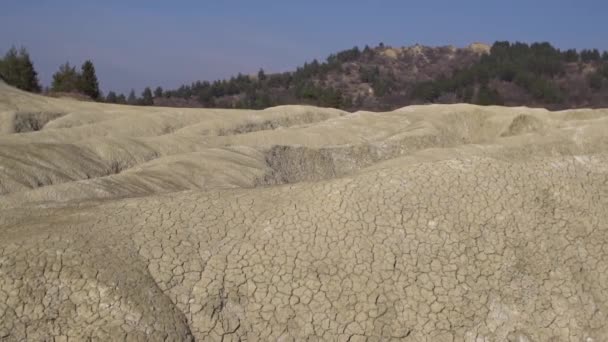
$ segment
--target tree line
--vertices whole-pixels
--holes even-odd
[[[67,62],[59,67],[59,69],[53,76],[51,87],[50,91],[57,92],[74,92],[81,93],[88,96],[94,100],[102,100],[98,81],[93,63],[89,59],[82,64],[80,73],[76,69],[76,67],[72,66]]]
[[[50,87],[44,90],[47,93],[76,93],[84,95],[96,101],[125,104],[142,105],[153,105],[153,96],[158,97],[162,96],[162,88],[158,87],[153,94],[150,88],[145,88],[140,97],[136,96],[133,89],[128,96],[110,91],[105,97],[101,92],[94,64],[91,60],[86,60],[81,66],[79,70],[74,66],[67,62],[59,66],[58,70],[52,75],[52,81]],[[0,78],[9,84],[23,90],[36,93],[41,93],[43,89],[38,78],[38,74],[27,50],[23,46],[19,49],[13,46],[6,53],[0,60]]]
[[[320,62],[316,59],[309,63],[307,62],[302,66],[291,72],[268,74],[261,68],[255,77],[239,74],[228,79],[212,81],[198,81],[188,85],[183,85],[174,90],[168,90],[164,92],[164,98],[194,99],[204,107],[228,107],[258,109],[294,102],[311,104],[320,106],[342,108],[349,107],[352,103],[352,99],[340,89],[330,86],[323,85],[318,79],[322,79],[332,72],[341,72],[345,63],[368,57],[374,52],[367,46],[362,51],[357,47],[329,55],[325,61]],[[222,103],[220,99],[240,95],[238,100],[233,103]]]
[[[339,70],[342,63],[359,58],[362,54],[371,53],[367,46],[363,52],[356,48],[330,55],[324,63],[314,60],[310,63],[306,63],[295,71],[268,75],[261,69],[255,78],[240,74],[227,80],[196,82],[189,85],[184,85],[174,90],[164,91],[161,86],[152,91],[151,87],[146,87],[139,96],[132,89],[127,96],[111,91],[104,97],[101,93],[93,62],[89,60],[85,61],[79,70],[68,62],[61,65],[52,77],[52,82],[48,92],[55,93],[77,93],[87,95],[93,100],[111,103],[139,105],[154,105],[154,98],[174,98],[189,99],[194,98],[205,107],[226,106],[215,102],[220,97],[244,94],[232,107],[241,108],[264,108],[278,104],[275,94],[277,89],[291,89],[292,96],[296,99],[322,106],[341,107],[350,102],[340,90],[329,87],[324,87],[312,81],[313,77]],[[8,83],[20,89],[32,92],[41,92],[42,88],[29,55],[25,48],[17,49],[13,46],[0,61],[0,76]]]
[[[537,101],[544,103],[562,103],[567,96],[569,91],[555,82],[566,73],[567,66],[577,63],[591,63],[596,66],[595,71],[586,76],[589,88],[595,92],[608,88],[608,52],[595,49],[561,51],[548,43],[525,43],[495,42],[487,54],[482,55],[479,60],[468,67],[456,70],[449,75],[408,85],[400,83],[390,68],[381,68],[374,60],[375,49],[366,46],[362,49],[355,47],[330,55],[323,61],[314,60],[290,72],[268,74],[262,69],[254,76],[239,74],[228,79],[210,81],[199,81],[171,90],[146,87],[138,97],[133,89],[127,95],[109,91],[105,97],[100,91],[98,78],[92,61],[86,60],[78,70],[68,62],[61,65],[53,75],[49,92],[69,92],[84,94],[94,100],[112,103],[138,105],[152,105],[178,99],[194,102],[203,107],[222,107],[259,109],[282,104],[302,103],[328,107],[357,109],[360,105],[360,98],[356,95],[348,93],[340,83],[330,81],[336,77],[349,78],[351,83],[366,83],[373,89],[373,96],[380,99],[390,96],[397,90],[406,89],[410,103],[435,102],[446,96],[456,96],[458,101],[486,105],[503,104],[502,96],[495,82],[513,83],[524,90]],[[8,83],[26,91],[41,92],[42,88],[32,61],[26,49],[12,47],[0,60],[0,76]],[[382,42],[376,49],[384,49]]]
[[[95,100],[103,100],[99,87],[99,83],[96,74],[95,68],[92,61],[88,60],[83,63],[79,72],[67,62],[59,67],[59,70],[54,74],[51,86],[49,91],[56,92],[77,92],[86,95]],[[42,88],[39,81],[38,76],[27,50],[22,46],[18,51],[16,47],[11,47],[0,61],[0,76],[6,82],[20,89],[31,92],[41,92]]]
[[[553,81],[565,74],[567,63],[603,63],[596,72],[589,77],[590,86],[594,89],[600,89],[608,78],[608,52],[601,53],[596,49],[578,51],[574,49],[561,51],[548,43],[537,43],[529,44],[517,42],[513,43],[504,41],[494,43],[489,54],[482,56],[479,62],[468,68],[456,71],[453,75],[417,84],[412,92],[414,97],[425,102],[433,102],[445,94],[454,94],[463,102],[475,103],[483,105],[503,105],[503,100],[496,88],[492,86],[492,81],[499,81],[513,83],[522,88],[535,99],[543,103],[554,104],[563,102],[567,94]]]
[[[495,85],[496,81],[512,83],[521,88],[537,102],[548,104],[559,104],[564,102],[570,89],[564,89],[557,81],[565,75],[567,64],[581,63],[597,65],[597,70],[586,78],[589,86],[594,92],[608,87],[608,51],[601,52],[597,49],[569,49],[563,51],[546,42],[529,44],[517,42],[498,41],[494,43],[489,52],[469,67],[458,69],[451,74],[426,81],[419,81],[412,84],[401,84],[390,68],[382,68],[372,61],[375,51],[367,46],[363,50],[356,47],[330,55],[323,63],[315,59],[291,72],[266,74],[262,68],[255,77],[240,74],[225,80],[197,82],[164,92],[165,98],[196,99],[203,107],[230,107],[232,102],[222,102],[222,99],[238,96],[239,100],[231,106],[238,108],[264,108],[270,106],[293,103],[304,103],[330,107],[356,109],[360,106],[360,99],[340,88],[327,84],[332,74],[347,77],[350,70],[344,66],[353,61],[357,66],[355,81],[368,84],[373,91],[373,96],[382,99],[406,88],[408,103],[424,103],[440,101],[445,96],[455,96],[458,101],[486,105],[500,105],[504,103],[501,93]],[[377,48],[384,49],[382,42]]]

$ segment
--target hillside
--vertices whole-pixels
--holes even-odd
[[[45,87],[44,94],[55,97],[66,96],[85,100],[132,105],[245,109],[261,109],[283,105],[307,105],[336,108],[352,112],[358,110],[385,111],[397,109],[407,105],[467,103],[481,105],[523,106],[545,108],[554,110],[580,108],[600,108],[608,106],[608,50],[601,53],[598,49],[560,50],[547,43],[496,42],[491,46],[475,43],[461,49],[451,46],[437,47],[415,46],[396,48],[380,44],[373,48],[366,46],[361,50],[357,47],[332,54],[323,61],[313,60],[292,71],[280,73],[267,73],[261,69],[254,75],[239,74],[228,79],[212,81],[196,81],[175,89],[168,89],[145,87],[140,96],[133,90],[127,95],[109,91],[107,95],[102,94],[93,62],[87,59],[78,70],[68,62],[59,66],[50,87]],[[42,88],[27,49],[12,47],[0,61],[0,78],[20,89],[40,94]]]
[[[558,111],[463,104],[411,106],[385,112],[354,112],[307,106],[282,106],[259,110],[199,109],[113,105],[39,96],[0,83],[0,340],[5,341],[37,340],[170,341],[282,340],[527,341],[608,341],[608,210],[608,109]]]
[[[608,52],[601,54],[598,50],[561,51],[546,43],[525,44],[521,43],[497,42],[491,47],[477,42],[465,48],[416,46],[396,48],[380,45],[374,48],[355,48],[330,55],[326,61],[313,60],[294,71],[278,74],[239,75],[228,80],[209,82],[198,81],[175,90],[166,91],[154,100],[154,104],[193,107],[258,108],[288,104],[306,104],[354,110],[390,110],[413,104],[436,103],[465,103],[542,107],[558,109],[608,106]]]
[[[450,74],[455,70],[473,64],[489,47],[474,45],[464,49],[449,47],[430,48],[419,45],[407,48],[391,48],[382,46],[372,48],[367,47],[362,50],[355,48],[339,52],[328,57],[326,61],[320,62],[316,60],[305,64],[293,72],[266,75],[262,73],[254,76],[239,75],[228,80],[211,83],[197,82],[173,91],[165,92],[165,99],[157,99],[158,103],[165,104],[176,98],[189,98],[193,101],[182,104],[193,106],[200,105],[226,107],[238,106],[243,107],[264,107],[270,104],[285,104],[302,103],[334,107],[368,109],[376,109],[380,107],[395,106],[417,82],[435,79],[443,75]],[[386,103],[390,100],[396,104]]]

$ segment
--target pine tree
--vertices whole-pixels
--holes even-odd
[[[564,59],[567,62],[578,62],[579,58],[579,55],[576,49],[569,49],[563,53]]]
[[[477,95],[477,104],[485,106],[490,105],[502,105],[502,100],[498,92],[494,89],[489,88],[487,84],[483,84],[480,88]]]
[[[594,90],[599,90],[602,88],[603,84],[603,78],[600,73],[595,73],[589,76],[589,86]]]
[[[588,62],[600,60],[601,56],[599,50],[595,49],[589,50],[586,49],[581,51],[581,60],[586,63]]]
[[[151,89],[148,87],[146,87],[142,93],[142,97],[140,103],[141,105],[148,106],[153,105],[153,98]]]
[[[19,51],[13,46],[6,54],[0,65],[0,75],[7,83],[25,91],[40,92],[41,89],[34,66],[26,49],[22,47]]]
[[[154,93],[154,97],[159,98],[163,96],[163,88],[159,86],[155,89]]]
[[[117,96],[117,103],[120,104],[127,104],[127,100],[124,94],[121,94]]]
[[[19,82],[18,65],[18,54],[17,50],[13,45],[6,53],[3,60],[0,64],[0,74],[6,83],[18,87]]]
[[[81,71],[79,86],[78,88],[80,92],[81,92],[95,100],[99,99],[100,96],[99,85],[95,70],[93,63],[89,59],[82,64]]]
[[[19,55],[21,62],[21,71],[22,89],[29,91],[36,92],[40,92],[41,88],[37,76],[37,72],[35,71],[33,63],[30,58],[29,54],[23,46],[20,51]]]
[[[116,103],[118,102],[118,98],[115,92],[113,91],[109,91],[108,95],[106,97],[106,102],[111,103]]]
[[[69,62],[67,62],[60,66],[58,71],[53,75],[51,90],[55,92],[73,92],[79,90],[80,76],[74,67],[69,64]]]
[[[266,80],[267,77],[263,69],[260,69],[258,73],[258,79],[259,81],[263,81]]]
[[[132,89],[130,92],[126,101],[128,104],[133,105],[137,104],[137,99],[135,95],[135,91]]]

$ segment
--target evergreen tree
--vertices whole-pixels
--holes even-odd
[[[257,96],[254,104],[254,108],[263,109],[267,108],[271,106],[272,106],[272,101],[269,94],[265,92],[263,92]]]
[[[147,106],[153,105],[153,98],[151,89],[148,87],[146,87],[142,93],[141,95],[142,97],[140,101],[140,104],[146,106]]]
[[[40,92],[41,89],[33,63],[30,58],[29,54],[26,49],[22,47],[19,54],[21,61],[21,78],[23,83],[22,89],[29,91],[36,92]]]
[[[55,92],[73,92],[79,90],[80,76],[77,72],[75,68],[68,63],[70,62],[66,62],[66,63],[60,66],[58,71],[53,75],[51,90]]]
[[[95,68],[93,64],[90,60],[86,60],[83,64],[81,68],[81,72],[79,85],[78,90],[88,96],[95,100],[99,99],[100,95],[98,80],[96,75]]]
[[[434,102],[441,94],[441,90],[439,87],[438,82],[430,81],[426,81],[417,84],[414,88],[412,93],[414,98],[421,100],[425,102]]]
[[[117,96],[117,103],[120,104],[127,104],[127,100],[124,94],[121,94]]]
[[[28,53],[26,49],[22,47],[19,51],[13,46],[6,54],[0,65],[0,75],[5,82],[18,88],[26,91],[37,92],[41,92],[41,87],[39,83],[35,69]]]
[[[502,105],[502,100],[498,92],[494,89],[489,88],[487,84],[483,84],[480,88],[478,92],[477,99],[477,104],[482,105]]]
[[[563,53],[564,57],[564,60],[567,62],[578,62],[579,58],[579,55],[576,49],[569,49]]]
[[[320,89],[320,95],[319,104],[324,107],[341,108],[343,99],[343,95],[341,91],[331,88],[326,89]]]
[[[137,99],[135,93],[136,92],[132,89],[130,92],[126,101],[128,104],[133,105],[137,104]]]
[[[603,84],[603,78],[600,73],[593,73],[589,78],[589,86],[594,90],[599,90],[602,88]]]
[[[565,84],[561,81],[575,71],[569,63],[576,63],[582,60],[593,63],[599,70],[600,75],[604,75],[600,68],[608,63],[595,62],[604,59],[608,61],[608,51],[603,53],[597,50],[560,50],[545,42],[531,44],[503,42],[494,43],[489,54],[484,54],[476,61],[451,71],[434,76],[429,80],[412,83],[404,78],[403,71],[373,59],[377,49],[366,46],[361,50],[357,47],[329,55],[325,61],[314,60],[304,64],[293,72],[267,74],[261,68],[255,78],[240,74],[227,79],[204,83],[200,81],[171,90],[163,91],[165,98],[180,98],[197,101],[205,107],[225,107],[262,108],[269,104],[301,103],[351,108],[359,103],[372,108],[379,108],[379,102],[419,102],[433,102],[455,97],[459,101],[488,104],[499,104],[503,102],[501,93],[510,94],[504,87],[509,82],[534,99],[533,104],[545,103],[552,104],[570,103],[573,97],[569,93],[576,84]],[[361,97],[353,105],[352,92],[344,83],[356,82],[357,78],[371,87],[374,91]],[[405,94],[405,99],[398,99],[391,94]],[[602,89],[608,89],[608,75],[604,81]],[[516,101],[528,101],[528,97],[517,96]],[[367,101],[366,98],[375,99],[383,97],[382,101]],[[390,46],[379,43],[378,48],[390,48]],[[349,90],[340,95],[339,88]],[[599,84],[595,77],[594,86]]]
[[[563,98],[561,92],[557,86],[551,82],[544,79],[538,78],[533,81],[530,86],[529,91],[534,98],[541,100],[546,103],[558,103],[562,102]]]
[[[413,98],[430,101],[443,95],[453,93],[459,94],[460,100],[464,98],[471,98],[471,91],[467,88],[474,87],[478,89],[475,102],[482,104],[499,104],[503,101],[495,89],[491,89],[487,86],[491,80],[500,80],[506,82],[512,82],[525,90],[535,98],[546,103],[561,103],[563,99],[562,91],[552,81],[554,77],[562,75],[566,72],[564,63],[567,59],[574,60],[576,56],[576,50],[561,52],[548,43],[535,43],[531,45],[522,43],[496,42],[492,47],[490,53],[481,57],[477,63],[466,69],[458,70],[450,77],[442,77],[433,81],[423,82],[414,87]],[[596,53],[591,50],[585,50],[581,52],[581,56],[592,56]]]
[[[154,97],[159,98],[163,96],[163,88],[159,86],[159,87],[156,88],[154,92]]]
[[[595,49],[591,50],[582,50],[581,53],[581,60],[584,62],[599,61],[601,57],[599,50]]]
[[[263,69],[260,69],[258,73],[258,79],[259,81],[263,81],[266,80],[267,77]]]
[[[115,92],[113,91],[109,91],[108,95],[106,97],[106,102],[111,103],[118,103],[118,98]]]
[[[18,54],[17,50],[13,45],[6,53],[3,60],[0,60],[0,75],[4,81],[8,84],[18,87],[19,80],[18,63]]]
[[[608,64],[604,64],[598,71],[604,78],[608,79]]]

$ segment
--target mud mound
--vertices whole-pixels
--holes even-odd
[[[386,113],[351,112],[302,106],[287,106],[258,111],[117,106],[42,97],[21,92],[0,82],[0,341],[43,340],[135,340],[158,341],[284,340],[529,341],[608,341],[608,210],[608,110],[549,111],[541,109],[448,105],[414,106]]]

